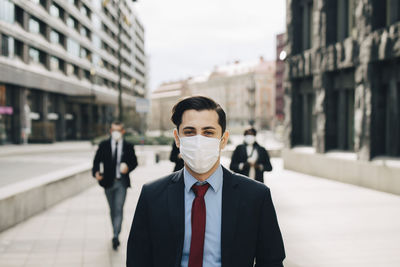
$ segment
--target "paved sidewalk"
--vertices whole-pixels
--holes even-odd
[[[400,196],[342,183],[282,169],[282,160],[273,159],[274,172],[267,174],[265,183],[270,187],[284,239],[287,258],[285,262],[285,267],[400,267]]]
[[[0,234],[0,267],[7,267],[104,267],[125,266],[126,241],[137,200],[142,184],[170,173],[173,168],[172,163],[164,161],[156,165],[147,165],[138,167],[131,176],[132,186],[128,191],[124,213],[125,217],[123,223],[121,235],[121,246],[117,252],[113,251],[111,247],[112,232],[106,199],[103,191],[99,186],[95,186],[72,198],[67,200],[44,212]]]
[[[271,189],[285,243],[287,255],[284,267],[400,267],[400,197],[363,188],[284,170],[280,159],[273,159],[274,172],[266,174],[266,183]],[[122,245],[116,253],[111,247],[111,227],[106,200],[102,189],[97,186],[91,188],[79,195],[63,202],[39,215],[0,234],[0,267],[106,267],[125,266],[126,241],[141,185],[145,182],[171,172],[173,165],[169,162],[164,161],[159,164],[141,166],[132,173],[133,188],[129,190],[125,210],[125,215],[121,237]],[[230,161],[223,159],[224,164]]]

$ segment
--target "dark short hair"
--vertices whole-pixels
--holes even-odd
[[[112,125],[121,126],[123,127],[121,128],[124,128],[124,124],[120,121],[113,121],[110,126],[111,128]]]
[[[175,125],[178,131],[180,125],[182,121],[182,117],[183,113],[187,110],[194,110],[198,111],[207,110],[215,110],[219,117],[218,122],[222,129],[222,133],[224,133],[226,129],[226,115],[224,111],[220,105],[210,98],[202,96],[192,96],[183,99],[174,105],[172,112],[171,120]]]
[[[244,132],[244,135],[251,134],[255,136],[256,136],[257,132],[253,127],[248,127],[250,128],[246,128]]]

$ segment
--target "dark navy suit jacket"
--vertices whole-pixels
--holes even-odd
[[[103,178],[99,183],[102,187],[107,188],[112,186],[114,182],[116,173],[116,166],[113,165],[112,157],[112,153],[111,138],[101,142],[96,152],[93,162],[92,173],[93,177],[95,177],[96,172],[100,170],[100,163],[103,163],[104,169]],[[129,173],[135,169],[138,165],[137,158],[135,154],[134,145],[124,140],[123,143],[123,147],[121,157],[121,163],[124,162],[128,165],[128,169],[129,169],[127,174],[121,174],[121,181],[126,187],[130,187]]]
[[[282,267],[285,256],[284,247],[269,189],[263,184],[238,174],[233,173],[223,167],[222,216],[221,243],[221,255],[222,267]],[[184,192],[183,169],[172,174],[143,186],[136,209],[128,241],[127,252],[127,267],[180,267],[184,240]]]

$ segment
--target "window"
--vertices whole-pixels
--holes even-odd
[[[391,25],[396,22],[400,21],[400,1],[398,0],[372,0],[372,26],[373,30],[374,30],[386,27]]]
[[[36,33],[37,35],[40,31],[40,25],[39,21],[34,18],[31,17],[29,21],[29,31],[32,33]]]
[[[336,149],[351,151],[354,151],[354,108],[355,104],[354,87],[355,87],[354,80],[354,70],[347,70],[338,72],[327,74],[328,83],[331,87],[326,89],[326,96],[325,100],[326,116],[327,120],[326,125],[325,141],[327,150]]]
[[[372,26],[373,30],[385,27],[387,22],[387,4],[388,0],[373,0],[372,3]]]
[[[77,57],[81,56],[80,55],[80,47],[78,43],[72,39],[70,38],[68,38],[67,41],[67,49],[68,53]]]
[[[388,26],[397,22],[400,20],[400,1],[398,0],[387,0],[386,3],[386,9],[388,10],[387,15],[386,25]]]
[[[24,26],[23,19],[24,10],[18,6],[15,6],[14,11],[14,20],[22,27]]]
[[[294,27],[294,36],[293,49],[296,54],[300,52],[308,49],[312,47],[313,18],[313,0],[300,0],[293,3],[292,8],[294,15],[293,14],[294,19],[292,23]]]
[[[31,17],[29,20],[29,30],[31,33],[40,34],[43,36],[45,36],[45,27],[44,23],[34,17]]]
[[[55,71],[60,70],[60,62],[58,58],[53,56],[51,56],[50,59],[50,70]]]
[[[50,15],[54,16],[52,17],[60,18],[62,17],[62,13],[61,8],[57,5],[53,3],[50,7],[50,12],[49,10]]]
[[[78,21],[71,16],[70,15],[67,19],[67,25],[71,28],[75,28],[73,29],[77,30],[79,29],[79,25]]]
[[[57,31],[53,30],[50,33],[50,41],[51,43],[60,44],[60,35]]]
[[[31,63],[35,63],[42,64],[44,66],[46,65],[45,56],[44,52],[43,52],[32,47],[30,47],[29,50],[29,59]]]
[[[15,51],[15,55],[19,57],[21,59],[23,59],[23,43],[20,41],[15,39],[14,41]]]
[[[340,0],[336,1],[327,1],[327,34],[326,41],[327,45],[335,43],[338,41],[342,41],[348,37],[356,35],[355,20],[355,0]]]
[[[14,23],[14,5],[12,1],[8,0],[0,0],[0,20],[3,21],[10,23]]]
[[[395,60],[384,62],[373,64],[373,70],[376,75],[376,79],[372,87],[372,103],[371,126],[371,157],[380,156],[400,157],[400,78],[398,74],[400,70],[400,60]]]
[[[303,80],[293,81],[294,88],[292,98],[292,138],[292,145],[303,145],[312,146],[312,135],[316,125],[315,120],[314,112],[315,98],[315,94],[313,90],[312,83],[312,78],[308,78]]]
[[[83,4],[80,10],[82,14],[86,16],[90,19],[91,19],[91,14],[90,10],[87,6]]]
[[[91,39],[91,34],[90,32],[86,27],[82,26],[80,30],[81,35],[85,36],[89,39]]]
[[[79,67],[74,65],[74,75],[79,78],[80,78],[80,73],[79,75],[80,70]]]
[[[2,39],[1,47],[2,55],[6,57],[12,58],[14,55],[14,39],[6,35],[2,35],[1,41]]]
[[[84,74],[86,79],[90,81],[91,80],[90,77],[91,79],[90,72],[91,71],[85,70],[84,70]]]
[[[66,74],[67,76],[71,76],[74,75],[74,66],[71,64],[66,64]]]

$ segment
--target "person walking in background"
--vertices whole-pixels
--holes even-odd
[[[256,141],[256,137],[257,131],[253,128],[249,128],[244,131],[244,143],[237,146],[232,155],[230,166],[230,169],[235,172],[242,174],[258,181],[264,184],[264,171],[272,171],[272,164],[271,166],[269,155],[266,149],[258,144]]]
[[[268,267],[282,267],[285,255],[283,242],[269,188],[265,185],[229,171],[220,164],[220,151],[227,145],[229,134],[226,129],[226,115],[222,108],[210,98],[199,96],[182,99],[173,108],[172,120],[176,127],[174,131],[175,140],[184,161],[184,168],[165,177],[144,185],[138,201],[128,241],[127,252],[127,267],[240,267],[249,266]]]
[[[184,162],[181,156],[179,148],[176,145],[175,140],[172,145],[172,150],[170,156],[170,161],[175,163],[174,172],[179,170],[183,168],[184,166]]]
[[[105,140],[100,143],[95,155],[93,163],[92,174],[104,189],[109,206],[111,219],[113,230],[112,246],[115,251],[120,244],[118,236],[121,230],[123,215],[123,208],[125,201],[127,189],[130,185],[130,180],[129,176],[130,172],[136,168],[137,164],[137,159],[135,153],[133,144],[125,141],[123,137],[125,133],[124,126],[121,122],[112,122],[110,130],[111,138]]]

